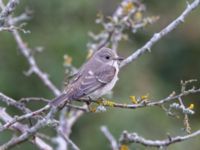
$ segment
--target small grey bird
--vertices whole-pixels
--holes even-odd
[[[50,103],[51,106],[60,106],[64,104],[69,101],[78,99],[83,98],[89,98],[95,100],[104,95],[112,89],[118,80],[119,64],[123,59],[122,57],[119,57],[115,51],[111,49],[103,47],[99,50],[95,52],[89,60],[81,67],[79,71],[72,79],[66,87],[61,95],[52,100]]]

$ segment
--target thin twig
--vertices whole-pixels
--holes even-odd
[[[49,112],[46,117],[41,120],[40,120],[36,123],[37,124],[33,126],[28,130],[19,136],[15,138],[13,138],[9,141],[1,146],[0,147],[1,150],[4,150],[9,149],[15,146],[16,145],[21,143],[25,141],[31,136],[32,136],[40,129],[48,125],[50,125],[55,124],[54,120],[51,119],[54,117],[54,116],[57,110],[56,108],[52,108]]]
[[[31,19],[32,11],[28,9],[26,9],[25,12],[20,15],[16,17],[12,18],[12,23],[15,24],[15,25],[24,21],[30,20]]]
[[[26,98],[22,98],[18,101],[20,102],[23,103],[28,103],[32,101],[37,101],[38,102],[39,101],[47,103],[49,102],[49,99],[48,99],[41,97],[27,97]]]
[[[70,139],[68,139],[70,138],[66,135],[61,131],[59,132],[60,134],[64,139],[67,143],[71,145],[72,150],[80,150],[78,146]]]
[[[48,144],[40,138],[37,136],[34,138],[35,139],[30,141],[41,149],[49,150],[53,150],[53,148]],[[13,129],[21,132],[22,133],[23,133],[29,129],[28,126],[21,123],[16,122],[16,123],[9,127],[9,129]],[[0,106],[0,119],[4,121],[5,122],[9,122],[14,119],[5,111],[5,108],[1,108]]]
[[[116,140],[110,132],[106,126],[101,126],[101,130],[110,143],[112,150],[118,150],[118,145]]]
[[[0,132],[6,129],[7,128],[8,128],[12,125],[18,121],[19,121],[30,118],[35,117],[35,116],[40,114],[43,113],[43,112],[48,110],[49,108],[50,110],[50,106],[48,105],[46,105],[46,106],[33,112],[25,114],[25,115],[18,116],[14,116],[16,117],[12,120],[8,122],[2,126],[0,126]]]
[[[40,68],[38,66],[34,58],[31,53],[31,49],[29,48],[28,47],[22,39],[18,31],[14,29],[12,33],[18,45],[21,52],[27,60],[30,66],[30,68],[28,72],[27,71],[27,75],[32,74],[30,73],[35,73],[41,80],[54,94],[56,96],[60,95],[60,91],[57,88],[49,79],[48,75],[46,73],[42,72]]]
[[[0,92],[0,101],[1,101],[7,104],[8,105],[9,105],[13,106],[17,108],[23,112],[25,113],[29,113],[32,111],[30,109],[26,108],[24,104],[16,101],[13,99],[7,96]]]
[[[147,101],[142,101],[141,103],[135,104],[115,103],[117,102],[109,101],[105,100],[99,101],[88,99],[81,99],[76,101],[87,102],[91,102],[99,104],[104,106],[111,107],[121,108],[130,109],[142,108],[145,107],[160,106],[168,102],[178,99],[179,97],[183,97],[191,94],[200,93],[200,89],[192,89],[194,88],[187,90],[182,93],[175,95],[175,93],[171,94],[167,97],[163,99],[157,100],[150,100],[150,99]]]

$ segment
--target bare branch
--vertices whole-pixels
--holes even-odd
[[[27,97],[25,98],[21,98],[19,101],[19,102],[24,103],[28,103],[32,101],[37,101],[38,102],[39,101],[47,103],[49,102],[49,99],[44,98],[40,97]]]
[[[72,127],[77,120],[82,116],[85,111],[81,110],[77,109],[79,110],[71,110],[68,115],[67,112],[67,107],[66,107],[63,109],[62,110],[60,114],[60,123],[58,127],[57,128],[57,137],[54,138],[54,140],[58,145],[58,146],[57,150],[66,150],[69,144],[70,145],[71,145],[69,137],[70,136]],[[82,106],[82,110],[83,109],[87,110],[87,107],[86,106]],[[62,137],[64,136],[60,134],[61,130],[62,132],[66,137]],[[68,107],[71,108],[69,105]]]
[[[1,13],[0,14],[0,26],[1,28],[4,24],[6,19],[8,19],[8,16],[14,11],[16,7],[19,3],[19,0],[10,0],[5,7],[6,8],[1,8],[3,9]],[[2,0],[1,1],[1,7],[4,7]]]
[[[133,61],[135,61],[138,57],[151,50],[152,46],[155,44],[165,36],[176,28],[177,28],[177,26],[184,22],[185,18],[196,8],[200,5],[200,0],[194,0],[192,3],[187,5],[187,7],[179,17],[173,21],[166,27],[159,32],[154,34],[152,38],[141,48],[136,51],[131,55],[123,61],[122,62],[120,67],[122,67],[128,64]]]
[[[25,104],[30,102],[33,101],[40,102],[38,101],[43,102],[47,104],[51,101],[50,100],[45,98],[39,97],[25,97],[27,98],[22,98],[18,101],[23,104],[24,102]],[[68,109],[69,108],[82,111],[84,112],[88,112],[88,109],[85,107],[71,104],[67,104],[65,105]]]
[[[51,119],[54,117],[54,116],[57,110],[56,108],[52,108],[49,112],[46,117],[41,120],[40,120],[36,123],[37,124],[33,126],[26,131],[24,133],[17,137],[12,139],[6,143],[1,146],[0,147],[1,150],[5,150],[10,148],[16,145],[17,144],[21,143],[25,141],[31,136],[32,136],[40,129],[48,125],[56,124],[55,123],[55,121]]]
[[[110,132],[106,126],[101,126],[101,130],[106,137],[110,143],[112,150],[118,150],[118,145],[116,140]]]
[[[26,115],[17,116],[12,120],[8,122],[2,126],[0,126],[0,132],[4,130],[18,121],[19,121],[30,118],[34,117],[49,109],[50,107],[51,106],[47,105],[46,106],[40,109],[30,113],[24,114]]]
[[[71,145],[72,150],[80,150],[76,144],[70,139],[68,139],[70,138],[61,131],[59,132],[60,134],[67,143]]]
[[[0,147],[0,149],[8,149],[27,140],[32,136],[36,136],[35,144],[42,148],[45,144],[36,134],[40,129],[48,125],[53,126],[58,123],[57,130],[57,135],[58,143],[63,140],[64,146],[61,144],[58,145],[66,150],[69,144],[74,150],[80,150],[70,139],[70,135],[73,124],[76,122],[83,113],[88,111],[87,106],[78,106],[69,104],[61,111],[59,123],[57,120],[53,119],[58,108],[51,107],[48,104],[42,108],[33,112],[27,108],[25,106],[22,102],[18,102],[0,93],[0,100],[21,110],[26,114],[12,118],[5,115],[5,111],[0,113],[0,118],[3,120],[2,114],[9,119],[6,120],[4,125],[0,126],[0,131],[8,129],[20,130],[21,135],[12,139]],[[11,31],[20,51],[29,63],[30,68],[27,74],[35,73],[41,80],[54,94],[56,96],[60,95],[60,91],[49,79],[47,74],[40,69],[36,62],[31,50],[23,40],[19,32],[20,28],[15,27],[15,24],[27,18],[27,16],[21,16],[14,18],[10,15],[18,3],[18,0],[10,0],[6,6],[4,7],[2,0],[0,0],[0,6],[3,10],[0,14],[0,31],[5,31],[3,30]],[[110,44],[115,51],[122,37],[123,31],[132,24],[127,21],[131,21],[129,17],[138,10],[144,9],[143,5],[138,4],[139,7],[135,7],[137,10],[132,9],[134,0],[122,0],[123,5],[119,6],[111,18],[111,21],[103,24],[105,31],[98,35],[105,37],[98,39],[95,44],[96,48],[100,46]],[[153,45],[177,27],[191,11],[199,6],[200,0],[194,0],[192,4],[189,4],[182,14],[165,28],[158,33],[155,34],[143,47],[139,49],[122,62],[121,67],[122,67],[135,60],[144,53],[149,51]],[[148,140],[135,133],[128,133],[124,131],[120,139],[120,144],[135,143],[139,143],[146,146],[159,147],[167,146],[174,143],[183,141],[196,136],[200,134],[200,130],[185,136],[170,137],[164,140]],[[122,104],[105,101],[100,102],[98,101],[91,101],[104,106],[123,108],[128,108],[132,109],[145,107],[148,106],[158,106],[176,99],[179,99],[180,104],[184,110],[188,109],[184,105],[181,98],[189,94],[199,93],[200,89],[191,88],[192,89],[181,91],[181,93],[176,95],[174,94],[158,101],[152,100],[146,101],[136,104]],[[117,150],[119,145],[115,139],[106,127],[101,127],[102,131],[110,142],[113,150]],[[19,121],[30,118],[36,118],[38,122],[29,128],[19,122]],[[39,99],[28,98],[21,101],[25,102],[29,102],[33,100],[37,100],[45,102],[49,100],[41,98]],[[124,14],[124,6],[127,10],[127,6],[132,7],[127,14]],[[143,26],[143,24],[139,23],[133,28],[137,29]],[[41,114],[50,109],[50,110],[44,118]],[[70,111],[66,111],[68,107]],[[120,11],[121,9],[121,14],[117,12]],[[7,22],[6,26],[3,25]],[[50,146],[49,149],[53,149]]]
[[[190,127],[188,113],[184,113],[186,109],[187,111],[187,108],[186,108],[181,97],[178,98],[181,108],[182,107],[184,115],[184,119],[183,124],[184,122],[185,129],[187,133],[191,133],[191,127]]]
[[[55,138],[54,139],[54,140],[57,144],[58,145],[57,150],[66,150],[70,145],[73,149],[77,150],[79,149],[76,145],[76,144],[72,142],[69,138],[71,132],[72,124],[70,124],[69,120],[73,118],[78,119],[78,117],[77,116],[68,114],[68,110],[66,106],[65,108],[63,108],[60,114],[59,119],[59,123],[60,121],[59,125],[56,129],[57,133],[57,137]],[[77,111],[73,111],[70,113],[75,112]],[[70,117],[67,117],[68,116]]]
[[[32,11],[28,9],[26,9],[25,12],[20,15],[16,17],[12,18],[12,23],[15,24],[15,25],[24,21],[30,20],[31,19]]]
[[[107,19],[104,18],[103,14],[99,13],[97,18],[96,21],[97,24],[101,24],[103,26],[103,30],[100,33],[96,34],[89,32],[89,36],[92,38],[92,42],[88,42],[87,46],[89,50],[94,51],[99,49],[102,47],[110,47],[114,50],[116,51],[120,42],[122,40],[127,38],[127,34],[123,32],[127,29],[134,33],[139,29],[147,25],[147,24],[151,24],[155,22],[158,18],[156,17],[149,17],[145,18],[141,17],[141,19],[135,16],[139,13],[142,17],[142,15],[145,10],[145,6],[139,1],[141,0],[122,0],[118,7],[116,9],[112,16],[107,17]]]
[[[142,101],[141,103],[135,104],[116,103],[116,102],[106,100],[98,101],[89,99],[85,99],[77,100],[78,101],[93,102],[104,106],[120,108],[131,109],[133,109],[147,107],[157,106],[161,106],[161,105],[174,100],[178,99],[179,97],[183,97],[191,94],[200,93],[200,89],[196,89],[192,88],[192,89],[187,90],[182,93],[176,95],[175,93],[170,94],[169,96],[163,99],[158,100],[154,100]]]
[[[16,28],[15,26],[12,26],[8,27],[0,27],[0,32],[3,31],[9,31],[10,33],[13,29],[17,29]]]
[[[56,96],[60,95],[60,91],[57,88],[49,79],[48,75],[46,73],[42,72],[40,68],[38,66],[34,58],[31,53],[31,49],[29,48],[28,47],[22,39],[18,31],[14,29],[12,33],[18,45],[21,52],[27,60],[30,66],[30,71],[29,69],[28,74],[35,73],[41,80],[44,84],[46,86],[53,92],[55,96]]]
[[[41,149],[49,150],[53,150],[53,148],[40,138],[37,135],[34,140],[31,140],[32,143],[36,145]],[[16,123],[9,127],[9,129],[13,129],[21,132],[22,133],[23,133],[29,129],[28,126],[17,122]],[[0,106],[0,119],[4,121],[5,122],[10,122],[12,120],[14,119],[10,116],[10,115],[6,113],[5,108],[1,108]]]
[[[141,144],[145,146],[153,147],[157,147],[160,148],[168,146],[172,144],[184,141],[194,137],[200,135],[200,130],[197,130],[197,131],[190,134],[184,136],[168,137],[167,139],[161,140],[150,140],[146,139],[141,136],[140,136],[136,133],[129,133],[126,131],[123,132],[120,138],[120,143],[123,144],[137,143]]]
[[[11,98],[7,96],[0,92],[0,101],[1,101],[7,104],[8,105],[9,105],[13,106],[17,108],[25,113],[30,113],[31,111],[31,110],[25,107],[23,103],[18,102]]]
[[[76,111],[72,111],[70,112],[70,116],[71,116],[73,117],[69,117],[68,119],[68,123],[70,130],[74,124],[84,113],[83,111],[79,110]],[[86,110],[87,106],[86,105],[83,106]]]
[[[44,84],[46,86],[53,92],[55,96],[61,95],[60,94],[60,92],[54,84],[50,81],[48,76],[46,73],[42,72],[40,68],[38,66],[32,54],[31,55],[31,50],[23,40],[20,35],[16,28],[17,27],[14,27],[15,24],[13,23],[17,23],[16,18],[14,19],[11,17],[8,18],[8,17],[13,10],[14,12],[14,9],[19,2],[19,0],[10,0],[10,1],[5,8],[4,5],[2,1],[0,2],[1,6],[3,9],[2,13],[0,15],[0,28],[4,23],[5,18],[9,19],[8,20],[9,27],[6,29],[11,30],[12,28],[12,32],[13,36],[15,39],[21,52],[27,60],[30,66],[30,68],[27,74],[28,75],[32,74],[30,73],[35,73],[41,80]],[[27,18],[28,17],[23,15],[20,19],[25,18]],[[3,31],[3,28],[2,29]]]

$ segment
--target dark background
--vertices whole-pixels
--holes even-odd
[[[22,13],[26,7],[34,11],[33,18],[30,20],[25,28],[31,31],[31,34],[22,34],[24,40],[33,48],[40,46],[44,47],[44,52],[40,53],[35,56],[38,63],[41,68],[50,75],[50,79],[61,89],[64,76],[63,55],[67,54],[73,57],[73,65],[79,68],[85,60],[87,53],[86,43],[90,40],[88,36],[88,31],[98,32],[103,28],[95,23],[96,14],[100,11],[107,16],[110,16],[120,2],[119,0],[67,0],[30,0],[28,1],[22,0],[14,15]],[[199,59],[200,51],[200,10],[198,8],[187,18],[183,24],[156,44],[152,49],[152,53],[146,54],[133,63],[130,64],[120,72],[120,79],[114,90],[114,100],[120,102],[128,103],[130,95],[140,96],[149,93],[150,98],[157,99],[166,97],[173,91],[180,91],[180,80],[199,79],[200,75],[200,63]],[[167,138],[167,132],[172,136],[183,135],[183,121],[182,116],[178,119],[168,117],[164,111],[157,107],[132,110],[125,110],[113,108],[109,108],[106,113],[90,113],[83,116],[79,119],[73,128],[71,136],[73,141],[83,150],[96,150],[109,149],[109,144],[100,130],[100,125],[107,125],[110,130],[117,139],[123,130],[127,130],[131,132],[136,132],[149,139],[162,139]],[[52,94],[40,81],[34,74],[28,77],[23,74],[29,67],[25,58],[21,55],[13,38],[9,32],[0,32],[0,91],[9,96],[15,99],[19,99],[23,97],[38,97],[53,98]],[[146,15],[157,15],[161,17],[154,25],[150,25],[144,29],[135,34],[130,34],[130,38],[127,42],[122,42],[119,47],[119,53],[124,56],[127,56],[135,50],[143,45],[154,33],[159,31],[173,20],[185,9],[186,5],[185,0],[169,0],[165,1],[151,0],[152,1],[143,0],[147,7]],[[195,109],[196,114],[190,117],[191,126],[193,131],[200,128],[200,124],[199,120],[200,114],[199,108],[200,102],[200,95],[196,95],[185,97],[184,102],[188,107],[191,102],[195,104]],[[177,149],[177,150],[188,149],[196,150],[200,148],[199,137],[168,147],[172,150]],[[33,145],[25,143],[20,145],[12,149],[36,149]],[[0,135],[0,145],[8,139],[10,132],[5,132]],[[132,149],[146,149],[145,147],[132,144]],[[8,110],[11,114],[18,114],[17,110],[9,107]],[[34,109],[42,106],[39,104],[35,103],[31,107]],[[54,135],[53,130],[44,129]]]

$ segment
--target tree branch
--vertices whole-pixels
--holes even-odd
[[[46,116],[47,117],[45,117],[41,120],[40,120],[33,126],[26,131],[24,133],[17,137],[12,139],[6,143],[1,146],[0,147],[1,150],[5,150],[11,148],[16,145],[25,141],[31,136],[32,136],[40,129],[48,125],[56,124],[55,123],[55,121],[51,119],[54,117],[54,116],[57,110],[56,108],[52,108]]]
[[[4,8],[1,9],[3,9],[1,13],[0,14],[0,26],[1,28],[4,24],[6,19],[8,19],[8,16],[14,11],[16,7],[19,3],[19,0],[10,0]],[[1,7],[3,7],[3,3],[2,0],[0,0],[1,2],[0,1]]]
[[[118,150],[118,145],[116,140],[110,132],[106,126],[101,126],[101,130],[110,143],[112,150]]]
[[[40,138],[37,135],[34,140],[32,140],[30,141],[41,149],[49,150],[53,150],[53,148]],[[16,123],[10,126],[9,129],[15,130],[17,131],[21,131],[19,132],[23,133],[29,129],[28,126],[21,123],[16,122]],[[6,113],[5,108],[1,108],[0,106],[0,119],[4,121],[5,122],[10,122],[12,120],[14,119],[10,116],[10,115]]]
[[[185,18],[196,8],[200,5],[200,0],[194,0],[191,4],[187,3],[187,7],[179,17],[173,21],[166,27],[159,32],[154,34],[152,38],[141,48],[135,51],[134,53],[124,60],[122,62],[120,66],[121,68],[126,65],[133,61],[134,61],[140,56],[147,52],[150,52],[153,45],[155,44],[165,36],[169,33],[173,31],[173,30],[177,28],[177,26],[184,22]]]
[[[9,105],[13,106],[17,108],[23,112],[25,113],[29,113],[32,111],[30,109],[26,108],[24,104],[16,101],[13,99],[7,96],[0,92],[0,101],[1,101],[7,104],[8,105]]]
[[[44,84],[46,86],[53,92],[55,96],[56,96],[60,95],[60,91],[57,88],[49,79],[48,75],[46,73],[42,72],[40,68],[38,66],[34,58],[31,53],[31,49],[27,47],[27,46],[23,40],[22,39],[18,31],[14,29],[12,33],[18,45],[21,52],[27,60],[30,66],[30,68],[27,74],[28,75],[32,74],[30,73],[35,73],[41,80]]]
[[[68,139],[70,138],[61,131],[59,131],[59,133],[63,138],[66,142],[67,143],[71,145],[72,150],[80,150],[78,146],[70,139]]]
[[[30,137],[35,135],[38,131],[40,129],[48,125],[52,126],[56,123],[57,124],[59,123],[53,119],[55,114],[57,110],[56,108],[52,108],[48,105],[36,111],[32,112],[27,108],[20,102],[17,102],[1,93],[0,94],[0,100],[21,110],[27,114],[19,116],[14,118],[10,118],[5,124],[0,127],[0,131],[3,131],[5,129],[15,128],[15,129],[19,128],[22,132],[21,135],[12,139],[6,143],[1,146],[0,145],[0,149],[8,149],[22,142],[26,141]],[[60,95],[60,92],[54,84],[49,80],[48,75],[41,70],[37,64],[35,59],[31,52],[32,51],[23,40],[20,35],[19,31],[14,26],[17,21],[12,18],[11,13],[15,8],[18,3],[18,0],[10,0],[5,8],[1,0],[0,1],[0,6],[4,9],[0,14],[0,31],[8,29],[12,31],[13,36],[16,41],[21,53],[25,57],[29,64],[30,68],[27,74],[35,73],[41,80],[56,96]],[[199,6],[200,0],[194,0],[191,5],[189,4],[182,14],[165,28],[158,33],[154,34],[152,38],[141,48],[139,49],[127,58],[121,63],[121,67],[122,67],[135,60],[146,52],[150,51],[151,47],[157,42],[165,36],[176,28],[187,16],[191,11]],[[58,133],[61,131],[65,136],[58,134],[58,137],[61,137],[75,149],[79,149],[69,138],[71,131],[72,126],[81,115],[87,110],[85,106],[81,107],[72,105],[70,103],[69,107],[74,108],[79,110],[73,111],[70,110],[68,115],[66,118],[66,110],[62,110],[60,117],[59,126],[56,127],[61,129]],[[124,132],[121,137],[121,143],[130,143],[134,142],[142,144],[148,146],[154,146],[156,147],[167,146],[174,143],[183,141],[196,136],[200,134],[199,130],[191,134],[184,136],[179,136],[159,141],[148,140],[134,133],[130,133]],[[114,21],[122,19],[120,23],[120,30],[116,30],[116,25],[112,26],[112,30],[108,31],[109,24],[104,24],[107,36],[101,39],[95,43],[97,47],[102,44],[106,44],[110,43],[114,49],[117,49],[119,41],[122,39],[122,31],[127,28],[126,23],[129,16],[136,11],[131,9],[126,17],[123,13],[122,16],[117,16],[118,18]],[[185,96],[189,94],[199,93],[200,89],[191,89],[181,93],[177,95],[171,95],[164,99],[157,101],[152,101],[144,102],[137,104],[131,104],[105,103],[99,103],[104,106],[109,106],[121,108],[131,108],[131,109],[144,107],[147,106],[154,106],[161,105],[172,100]],[[46,117],[38,119],[36,124],[32,126],[32,127],[22,131],[19,125],[23,125],[19,121],[30,118],[34,117],[50,109]],[[109,131],[104,127],[102,127],[102,131],[111,143],[113,150],[117,150],[117,142]],[[5,21],[8,21],[8,27],[1,28],[5,23]],[[124,6],[120,6],[117,10],[120,9],[124,9]],[[124,0],[121,2],[129,2],[128,0]],[[116,13],[112,16],[114,17],[119,14]],[[45,102],[47,101],[43,99]]]
[[[161,140],[150,140],[146,139],[141,136],[140,136],[136,133],[129,133],[126,131],[123,132],[120,138],[120,143],[123,144],[137,143],[141,144],[145,146],[152,147],[156,147],[160,148],[168,146],[172,144],[184,141],[194,137],[200,135],[200,130],[198,130],[190,134],[184,136],[168,137],[167,139]]]
[[[60,92],[54,84],[50,81],[48,76],[46,73],[42,72],[40,68],[38,66],[31,52],[31,49],[25,43],[20,35],[20,34],[14,26],[18,21],[17,21],[11,17],[9,17],[9,16],[19,2],[19,0],[10,0],[6,7],[3,3],[3,2],[0,3],[3,10],[1,14],[0,15],[0,28],[4,23],[5,19],[8,19],[8,23],[10,27],[6,28],[9,30],[13,29],[12,30],[12,32],[13,36],[17,43],[20,50],[23,55],[27,60],[30,66],[30,68],[28,72],[27,71],[27,75],[30,75],[31,73],[35,73],[41,80],[44,84],[46,86],[53,92],[55,96],[61,95],[60,94]],[[5,28],[1,28],[0,30],[2,30]],[[24,16],[22,17],[24,20]],[[27,16],[25,17],[26,19],[27,17]]]
[[[12,120],[6,123],[2,126],[0,128],[0,132],[6,129],[7,128],[8,128],[12,125],[18,121],[25,120],[23,119],[28,119],[36,116],[49,109],[50,107],[51,106],[47,105],[46,106],[33,112],[25,114],[26,115],[17,116]]]
[[[178,99],[179,97],[183,97],[191,94],[200,93],[200,88],[198,89],[197,89],[191,88],[193,89],[186,90],[178,94],[175,94],[174,92],[167,97],[163,99],[157,100],[149,99],[145,101],[141,101],[141,102],[137,104],[133,104],[117,103],[112,101],[106,100],[100,100],[100,101],[88,99],[82,99],[76,101],[87,102],[91,102],[96,103],[103,106],[112,107],[120,108],[131,109],[141,108],[145,107],[160,106],[168,102]]]

